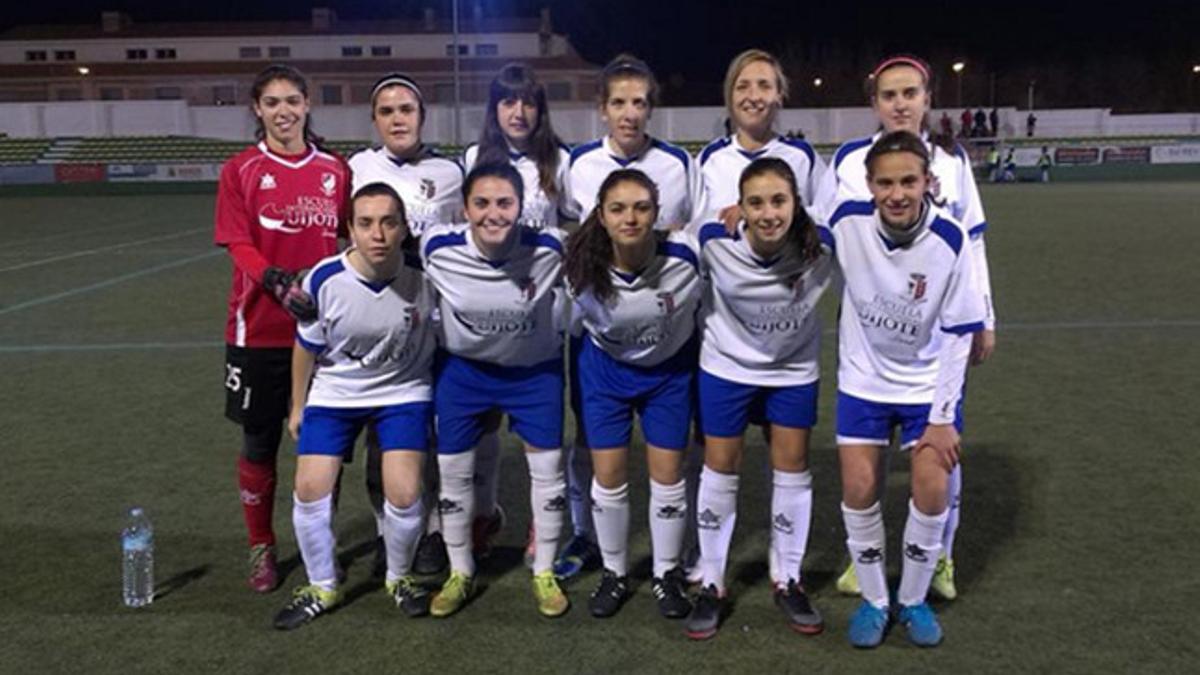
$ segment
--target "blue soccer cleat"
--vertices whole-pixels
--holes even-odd
[[[886,634],[889,622],[889,617],[887,609],[882,609],[875,606],[868,601],[864,600],[852,616],[850,620],[848,635],[850,643],[857,648],[875,648],[882,643]]]
[[[921,604],[909,606],[902,606],[898,615],[898,622],[905,626],[910,641],[914,644],[921,647],[933,647],[939,645],[943,638],[943,632],[936,615],[928,603],[922,602]]]

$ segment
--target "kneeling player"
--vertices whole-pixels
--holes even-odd
[[[424,522],[421,481],[432,414],[432,360],[435,343],[431,319],[434,297],[414,255],[401,249],[408,234],[402,202],[392,187],[376,182],[360,188],[354,195],[350,230],[352,249],[320,262],[302,284],[317,304],[317,320],[299,324],[292,363],[293,391],[289,429],[298,442],[293,521],[309,584],[296,590],[290,602],[275,618],[275,628],[292,630],[325,613],[341,601],[335,559],[332,494],[343,460],[351,455],[355,440],[365,425],[374,424],[383,451],[384,531],[387,559],[386,589],[399,608],[412,617],[428,613],[429,593],[417,585],[408,571]]]
[[[973,333],[983,329],[986,309],[974,279],[967,232],[948,213],[936,206],[928,192],[930,158],[924,143],[909,131],[896,131],[882,136],[866,155],[867,178],[873,201],[846,201],[837,206],[823,235],[833,248],[845,280],[839,330],[839,391],[837,407],[837,434],[843,486],[843,512],[849,548],[864,600],[850,621],[849,639],[856,648],[880,645],[891,620],[885,573],[885,533],[877,486],[883,479],[880,460],[895,426],[900,428],[901,448],[911,449],[912,496],[904,536],[904,556],[896,619],[907,628],[909,639],[920,647],[940,644],[943,629],[925,599],[942,545],[942,531],[948,515],[948,477],[959,460],[962,392]]]

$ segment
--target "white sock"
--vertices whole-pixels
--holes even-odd
[[[293,524],[298,544],[310,584],[315,585],[325,590],[334,590],[337,586],[337,576],[335,564],[336,543],[332,527],[332,494],[311,502],[303,502],[293,493]]]
[[[801,567],[807,544],[811,524],[813,495],[811,472],[806,470],[798,473],[775,470],[773,476],[771,546],[778,564],[777,577],[772,579],[777,584],[785,584],[790,580],[801,582]]]
[[[953,547],[960,517],[960,507],[962,492],[962,465],[960,463],[955,465],[949,476],[948,485],[948,515],[942,537],[942,549],[945,557],[953,559]]]
[[[386,580],[390,582],[409,574],[412,562],[424,525],[424,503],[420,498],[408,507],[396,507],[385,499],[384,506],[384,536],[387,558],[387,571]]]
[[[594,533],[591,500],[592,469],[590,449],[573,442],[567,449],[566,468],[567,494],[570,508],[573,531],[574,535],[589,536]]]
[[[628,534],[630,518],[628,483],[609,489],[603,487],[593,478],[591,493],[596,539],[602,554],[604,567],[619,576],[626,576],[628,565]]]
[[[530,475],[530,496],[535,542],[535,555],[532,570],[535,575],[550,570],[553,566],[566,509],[566,485],[562,462],[562,451],[557,449],[525,453]]]
[[[473,485],[474,463],[474,450],[453,454],[439,454],[438,459],[440,478],[439,510],[441,518],[441,528],[452,570],[473,576],[475,568],[471,547],[471,528],[474,511],[474,490]]]
[[[496,510],[499,479],[500,453],[500,446],[497,432],[484,433],[474,448],[476,456],[474,478],[475,502],[476,514],[491,516]]]
[[[687,510],[686,482],[681,480],[672,485],[662,484],[650,479],[649,517],[653,562],[653,576],[660,578],[667,572],[679,566],[688,514]]]
[[[908,517],[904,533],[904,554],[900,584],[897,597],[899,604],[907,606],[924,603],[941,549],[942,534],[947,522],[948,509],[939,514],[929,515],[920,512],[910,499]]]
[[[723,474],[704,466],[701,474],[697,505],[698,512],[696,517],[701,556],[700,564],[702,571],[704,586],[715,585],[720,591],[724,591],[724,577],[737,514],[737,501],[739,478],[737,474]]]
[[[847,547],[855,568],[863,598],[879,608],[884,609],[889,606],[888,590],[886,580],[886,538],[880,502],[876,502],[864,510],[853,509],[843,504],[841,505],[847,537]]]

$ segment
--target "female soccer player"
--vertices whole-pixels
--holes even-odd
[[[408,572],[423,525],[422,472],[432,414],[432,363],[435,346],[432,317],[435,294],[421,272],[416,255],[402,250],[408,235],[401,198],[387,184],[373,183],[360,188],[354,195],[350,228],[351,249],[322,261],[305,277],[304,289],[316,302],[317,318],[299,325],[292,361],[292,403],[288,430],[298,440],[293,522],[309,583],[297,589],[289,603],[275,616],[275,628],[290,631],[322,615],[341,601],[335,562],[336,542],[332,526],[333,494],[343,459],[352,456],[355,440],[365,425],[373,425],[383,452],[384,530],[387,552],[386,590],[401,610],[413,617],[429,613],[429,595]]]
[[[570,153],[554,132],[544,87],[536,78],[531,68],[521,63],[512,63],[503,67],[490,85],[483,130],[479,142],[468,147],[463,155],[464,167],[468,171],[477,164],[509,163],[522,175],[525,201],[517,224],[536,230],[559,227]],[[491,541],[500,530],[504,520],[503,511],[497,502],[499,451],[497,435],[493,429],[484,434],[476,450],[476,518],[473,527],[473,546],[477,556],[484,555],[491,549]]]
[[[483,432],[487,416],[495,411],[508,415],[513,431],[524,440],[530,474],[532,511],[536,538],[532,585],[539,612],[548,617],[561,616],[570,606],[551,570],[565,508],[561,450],[563,404],[562,335],[555,323],[554,304],[561,281],[562,247],[560,231],[552,228],[539,232],[516,224],[522,208],[523,182],[517,170],[508,164],[476,165],[464,183],[466,225],[438,225],[427,230],[420,243],[426,274],[438,291],[443,347],[447,353],[436,377],[435,402],[441,484],[439,506],[452,571],[432,601],[431,614],[442,618],[460,610],[472,594],[475,565],[471,549],[471,525],[474,509],[474,448]]]
[[[312,132],[306,79],[291,66],[273,65],[258,73],[251,90],[258,142],[226,162],[220,175],[215,216],[215,244],[226,247],[234,263],[225,336],[227,348],[225,368],[226,416],[243,428],[242,448],[238,460],[238,482],[250,547],[249,585],[257,592],[269,592],[277,586],[275,539],[272,523],[276,480],[276,458],[289,403],[291,347],[295,330],[294,316],[312,313],[311,302],[300,293],[294,282],[297,272],[336,252],[338,232],[345,219],[350,176],[342,160],[318,148],[318,137]]]
[[[889,622],[889,595],[885,575],[885,532],[878,494],[884,476],[880,460],[895,427],[900,427],[900,447],[911,450],[911,497],[904,535],[904,558],[899,588],[897,620],[907,627],[909,639],[918,646],[935,646],[942,640],[942,629],[925,599],[943,546],[942,539],[949,512],[950,476],[959,459],[962,393],[973,334],[983,329],[987,311],[978,287],[966,229],[931,199],[931,159],[925,141],[906,130],[887,133],[866,153],[866,174],[873,201],[845,201],[835,209],[823,234],[833,249],[845,282],[840,316],[837,433],[843,490],[843,514],[849,550],[864,600],[850,621],[849,637],[853,646],[867,648],[881,644]]]
[[[570,197],[567,213],[581,220],[594,210],[600,187],[611,173],[620,169],[638,169],[655,183],[659,197],[659,209],[654,225],[656,229],[680,229],[694,218],[699,191],[698,172],[687,151],[648,135],[646,128],[657,100],[658,82],[644,61],[623,53],[610,61],[601,72],[600,115],[609,132],[602,138],[576,147],[571,152],[568,178]],[[592,474],[586,436],[578,430],[568,458],[568,477],[574,533],[555,567],[560,577],[574,576],[594,557],[595,545],[591,543],[591,509],[588,503]],[[571,363],[572,373],[578,370],[576,357],[581,344],[579,323],[572,320]],[[579,402],[572,400],[572,406],[579,418]],[[572,392],[578,390],[573,380]]]
[[[392,187],[405,203],[409,230],[417,237],[431,224],[458,222],[461,218],[463,170],[456,161],[442,156],[422,142],[421,134],[426,112],[422,91],[414,80],[401,73],[388,73],[375,82],[371,94],[371,118],[382,143],[381,147],[365,150],[352,156],[349,161],[355,189],[372,182],[382,182]],[[446,556],[436,509],[430,508],[428,536],[422,538],[415,568],[420,574],[435,574],[446,567]],[[383,536],[383,503],[379,445],[369,433],[367,444],[367,487],[376,515],[378,533]],[[427,499],[437,495],[437,463],[429,463],[426,469]],[[376,571],[381,571],[384,549],[381,541],[376,558]]]
[[[931,159],[932,184],[931,193],[969,232],[977,286],[983,295],[988,314],[984,329],[973,336],[971,363],[978,366],[989,358],[995,346],[995,327],[984,235],[987,225],[971,165],[965,151],[950,139],[931,134],[929,122],[931,77],[928,65],[919,58],[902,55],[886,58],[878,64],[866,82],[872,107],[883,129],[871,137],[847,142],[839,148],[819,190],[818,205],[825,218],[831,217],[834,206],[844,199],[867,199],[870,195],[866,178],[865,157],[870,148],[883,134],[903,130],[918,135],[924,140]],[[951,509],[943,542],[943,558],[939,560],[933,590],[947,600],[958,596],[954,583],[953,544],[958,524],[962,480],[961,467],[956,465],[951,478]],[[839,590],[851,594],[859,593],[851,565],[837,582]]]
[[[778,60],[770,53],[757,49],[749,49],[737,55],[729,64],[724,83],[724,100],[733,133],[710,142],[699,154],[703,206],[697,216],[699,225],[729,214],[738,217],[738,187],[740,174],[753,160],[762,157],[777,157],[788,163],[797,179],[802,206],[811,206],[826,168],[824,162],[808,143],[803,140],[780,136],[774,129],[776,118],[789,93],[789,83]]]
[[[585,333],[577,362],[583,424],[591,449],[595,475],[591,487],[595,527],[605,569],[588,606],[594,617],[614,616],[628,596],[628,535],[630,511],[627,467],[634,410],[641,416],[650,482],[649,514],[653,559],[652,589],[663,617],[682,618],[690,611],[680,559],[687,515],[686,486],[681,473],[682,456],[688,444],[692,407],[691,392],[695,359],[695,316],[703,290],[694,238],[682,232],[658,233],[652,228],[658,217],[657,187],[649,177],[634,168],[610,172],[599,189],[596,207],[569,241],[566,263],[567,278]]]
[[[812,478],[808,468],[809,438],[816,420],[820,323],[814,309],[829,280],[833,264],[803,206],[795,174],[785,160],[773,156],[752,160],[739,177],[739,204],[744,220],[732,235],[721,222],[705,225],[700,232],[702,258],[711,281],[710,301],[705,304],[699,382],[701,417],[705,438],[705,461],[697,504],[702,589],[687,624],[687,634],[695,640],[713,637],[719,626],[727,559],[734,528],[744,430],[751,420],[768,425],[771,464],[773,468],[770,548],[775,599],[794,631],[814,635],[824,628],[820,613],[812,606],[801,583],[801,567],[811,522]]]

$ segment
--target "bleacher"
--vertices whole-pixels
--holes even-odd
[[[0,138],[0,165],[25,165],[35,163],[53,143],[53,139],[5,138]]]
[[[189,137],[165,136],[161,137],[124,137],[84,138],[69,146],[68,151],[56,156],[56,161],[77,163],[221,163],[247,146],[246,141],[234,141]],[[340,153],[348,153],[368,145],[368,141],[338,141],[327,144],[331,149]]]

